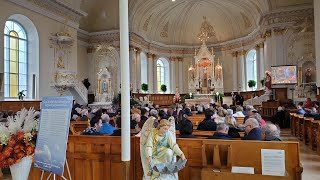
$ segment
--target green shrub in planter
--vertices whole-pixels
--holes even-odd
[[[145,92],[149,91],[148,90],[148,84],[144,83],[141,85],[141,89]]]
[[[162,92],[166,92],[167,90],[167,86],[164,84],[162,84],[160,88]]]

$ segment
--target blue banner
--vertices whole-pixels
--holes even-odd
[[[43,97],[41,105],[41,110],[38,134],[35,153],[34,160],[34,166],[48,172],[52,172],[54,174],[62,176],[63,174],[66,157],[66,152],[68,137],[71,114],[72,107],[73,103],[73,96],[60,96],[58,97]]]

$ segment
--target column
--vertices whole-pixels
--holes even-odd
[[[274,48],[272,52],[273,57],[273,61],[272,65],[274,66],[279,65],[285,65],[285,60],[284,62],[285,57],[284,52],[285,51],[284,44],[284,36],[287,31],[287,29],[285,28],[278,28],[273,30],[273,34],[272,38],[273,42],[272,43]]]
[[[271,67],[270,62],[272,61],[271,44],[271,31],[267,31],[264,35],[265,39],[264,44],[264,67],[265,71],[271,71],[270,65]]]
[[[140,55],[141,51],[142,50],[138,49],[136,51],[136,84],[137,88],[141,90],[141,62]]]
[[[314,15],[315,33],[315,45],[316,63],[316,84],[319,90],[320,84],[320,1],[314,1]]]
[[[130,142],[130,102],[130,74],[127,72],[130,72],[129,65],[129,33],[128,10],[128,0],[119,0],[120,32],[120,53],[121,75],[121,157],[123,173],[121,178],[125,180],[130,180],[130,151],[131,147]]]
[[[244,50],[240,51],[239,55],[240,55],[239,61],[240,63],[240,72],[239,77],[240,75],[240,82],[239,80],[240,85],[240,89],[241,91],[245,91],[246,89],[246,81],[245,66],[245,60],[244,55],[246,52],[247,51]]]
[[[148,81],[149,89],[149,93],[154,93],[154,77],[153,79],[154,72],[153,74],[154,70],[153,67],[154,65],[153,54],[149,53],[147,53],[148,70]]]
[[[179,87],[179,93],[185,92],[183,90],[183,58],[179,57],[178,60],[179,75],[179,83],[178,81]]]
[[[176,83],[175,68],[175,61],[173,57],[170,57],[170,76],[171,90],[170,92],[174,94],[176,90]]]
[[[93,93],[95,95],[97,88],[97,72],[95,72],[96,67],[95,62],[94,56],[95,48],[93,47],[88,47],[87,50],[87,56],[89,61],[89,65],[88,67],[89,71],[88,76],[89,82],[91,82],[91,86],[89,88],[89,93]]]
[[[256,86],[258,90],[262,87],[261,86],[260,79],[261,81],[260,64],[262,63],[260,58],[261,58],[260,54],[260,50],[259,45],[256,45],[255,49],[256,51],[256,65],[255,69],[256,67],[257,81]]]
[[[260,68],[259,66],[260,72],[260,79],[259,81],[263,79],[264,79],[265,75],[264,59],[264,44],[263,42],[259,44],[259,49],[260,55],[259,53],[260,57]]]
[[[175,75],[174,73],[175,77],[175,83],[176,81],[174,88],[178,88],[179,93],[180,92],[179,81],[179,62],[177,57],[174,57],[173,60],[175,64]]]
[[[130,63],[129,61],[130,67],[130,84],[132,84],[132,86],[133,92],[137,92],[137,88],[136,77],[136,65],[135,58],[136,54],[135,49],[134,47],[130,47],[129,56],[130,54]]]
[[[232,52],[232,70],[233,74],[232,72],[233,86],[233,91],[235,91],[235,93],[238,89],[238,80],[237,65],[237,52],[235,51],[236,52]]]
[[[152,59],[153,57],[153,68],[152,66],[153,70],[153,93],[156,93],[154,94],[158,93],[157,77],[157,61],[158,57],[157,56],[153,54]]]

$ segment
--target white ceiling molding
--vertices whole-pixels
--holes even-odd
[[[79,28],[79,23],[81,18],[88,15],[84,11],[78,10],[73,8],[59,0],[9,0],[9,1],[35,12],[60,22],[77,29]]]
[[[264,41],[264,34],[272,29],[279,28],[286,29],[295,28],[296,24],[303,22],[307,18],[313,19],[313,8],[308,7],[303,9],[297,7],[294,11],[290,11],[272,12],[261,17],[261,21],[260,25],[255,28],[251,33],[243,37],[238,38],[231,40],[219,43],[214,43],[208,44],[209,48],[213,47],[215,52],[226,51],[234,51],[246,49],[253,47],[258,44]],[[140,34],[135,32],[130,32],[130,45],[139,48],[145,52],[161,55],[168,56],[181,56],[179,57],[194,56],[194,48],[199,48],[200,46],[167,45],[159,42],[151,41]],[[86,37],[88,44],[95,44],[103,42],[108,42],[113,44],[116,48],[119,44],[119,31],[117,30],[89,33],[83,30],[78,31],[78,36],[82,38]]]

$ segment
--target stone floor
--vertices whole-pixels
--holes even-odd
[[[320,155],[318,155],[308,147],[302,142],[300,142],[300,157],[303,169],[302,180],[320,180]],[[284,129],[286,130],[282,130],[281,136],[283,141],[297,141],[297,138],[292,136],[289,129]],[[10,175],[6,174],[5,173],[3,180],[10,180],[12,179]]]

